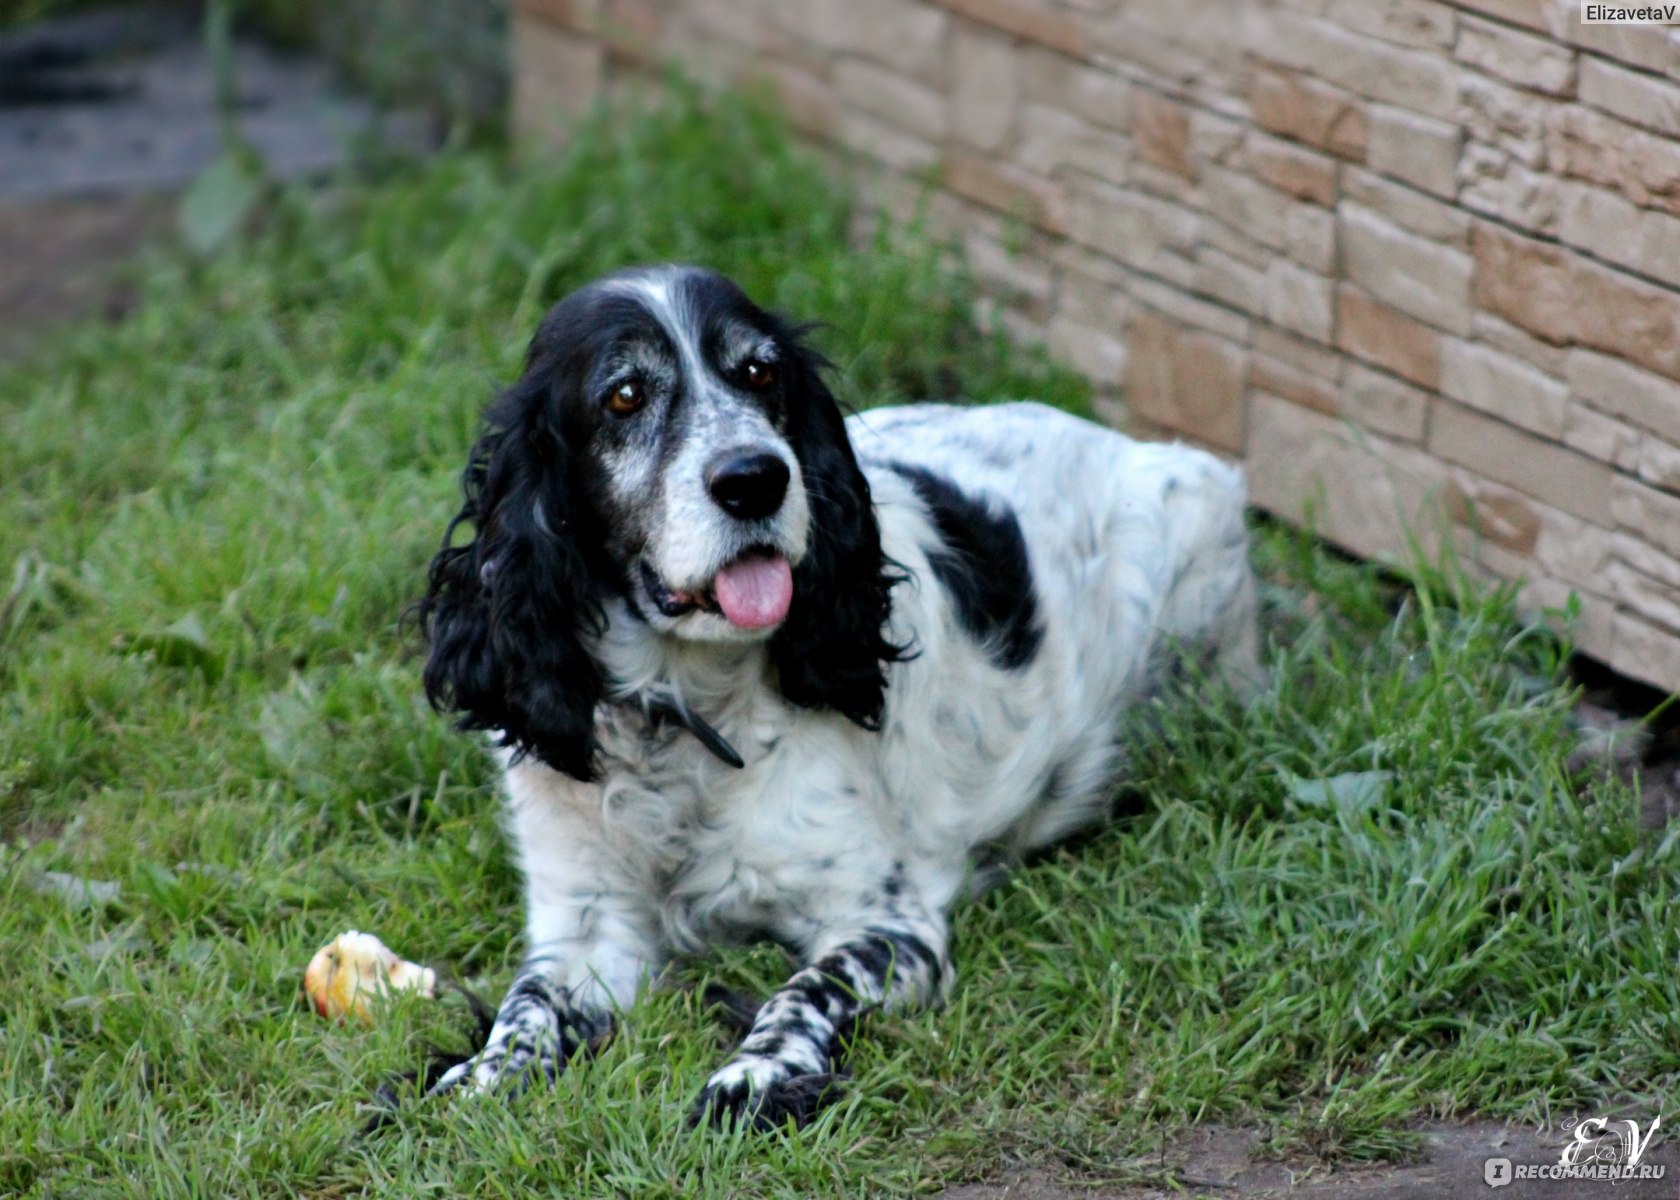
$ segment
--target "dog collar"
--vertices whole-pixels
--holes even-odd
[[[685,705],[668,695],[656,695],[643,698],[642,705],[654,729],[658,729],[667,719],[673,721],[687,730],[712,754],[721,761],[737,769],[744,769],[744,761],[727,739],[712,725]]]

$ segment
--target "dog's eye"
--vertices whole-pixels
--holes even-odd
[[[614,387],[605,400],[605,406],[610,412],[620,416],[629,416],[640,410],[645,405],[645,395],[641,382],[634,380],[628,380]]]
[[[752,359],[746,362],[743,368],[743,376],[747,387],[755,391],[762,391],[768,388],[775,382],[776,374],[773,365],[762,360]]]

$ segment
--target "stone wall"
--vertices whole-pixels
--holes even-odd
[[[1667,28],[1581,25],[1579,0],[515,0],[515,123],[551,133],[622,71],[670,57],[707,82],[767,84],[802,131],[865,164],[869,197],[895,214],[923,201],[936,225],[961,237],[997,320],[1048,345],[1097,384],[1104,412],[1138,430],[1193,439],[1247,460],[1254,500],[1366,556],[1403,555],[1410,535],[1429,548],[1448,535],[1480,570],[1526,581],[1525,600],[1549,607],[1579,595],[1581,649],[1635,678],[1680,689],[1680,39]]]

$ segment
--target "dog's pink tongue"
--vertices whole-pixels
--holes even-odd
[[[786,617],[793,597],[791,569],[785,557],[775,556],[742,559],[720,570],[714,582],[715,599],[724,616],[735,626],[748,629],[760,629],[776,625]]]

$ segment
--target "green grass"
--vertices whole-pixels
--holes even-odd
[[[647,115],[598,122],[546,169],[511,172],[483,157],[451,157],[397,181],[286,200],[263,235],[208,264],[160,266],[131,321],[77,332],[0,379],[0,589],[0,1117],[0,1194],[36,1196],[836,1196],[913,1193],[1029,1161],[1090,1178],[1161,1177],[1175,1131],[1200,1120],[1262,1125],[1275,1152],[1339,1159],[1403,1155],[1415,1115],[1481,1112],[1524,1119],[1623,1100],[1655,1113],[1680,1082],[1680,981],[1675,838],[1640,833],[1630,790],[1568,775],[1569,705],[1554,637],[1518,623],[1508,596],[1470,591],[1449,572],[1423,573],[1411,591],[1270,528],[1257,541],[1269,588],[1274,680],[1254,703],[1167,697],[1135,744],[1135,816],[1035,865],[955,917],[959,982],[943,1013],[872,1018],[854,1050],[848,1098],[805,1132],[758,1138],[689,1133],[687,1104],[726,1051],[724,1029],[689,990],[652,995],[595,1062],[512,1102],[414,1105],[391,1129],[364,1136],[358,1105],[386,1074],[418,1066],[429,1040],[459,1045],[468,1021],[459,1002],[404,999],[373,1029],[328,1026],[296,1001],[302,966],[320,942],[355,925],[496,995],[517,959],[518,897],[478,747],[424,707],[412,640],[397,624],[450,512],[478,408],[515,371],[525,337],[548,302],[596,273],[628,262],[676,257],[718,266],[772,305],[819,320],[848,401],[1035,396],[1077,409],[1085,397],[1075,380],[977,330],[960,272],[913,230],[849,249],[847,195],[750,104],[678,102]],[[689,964],[679,978],[767,992],[787,966],[779,952],[756,947]],[[85,908],[37,890],[45,870],[118,883],[119,898]]]

